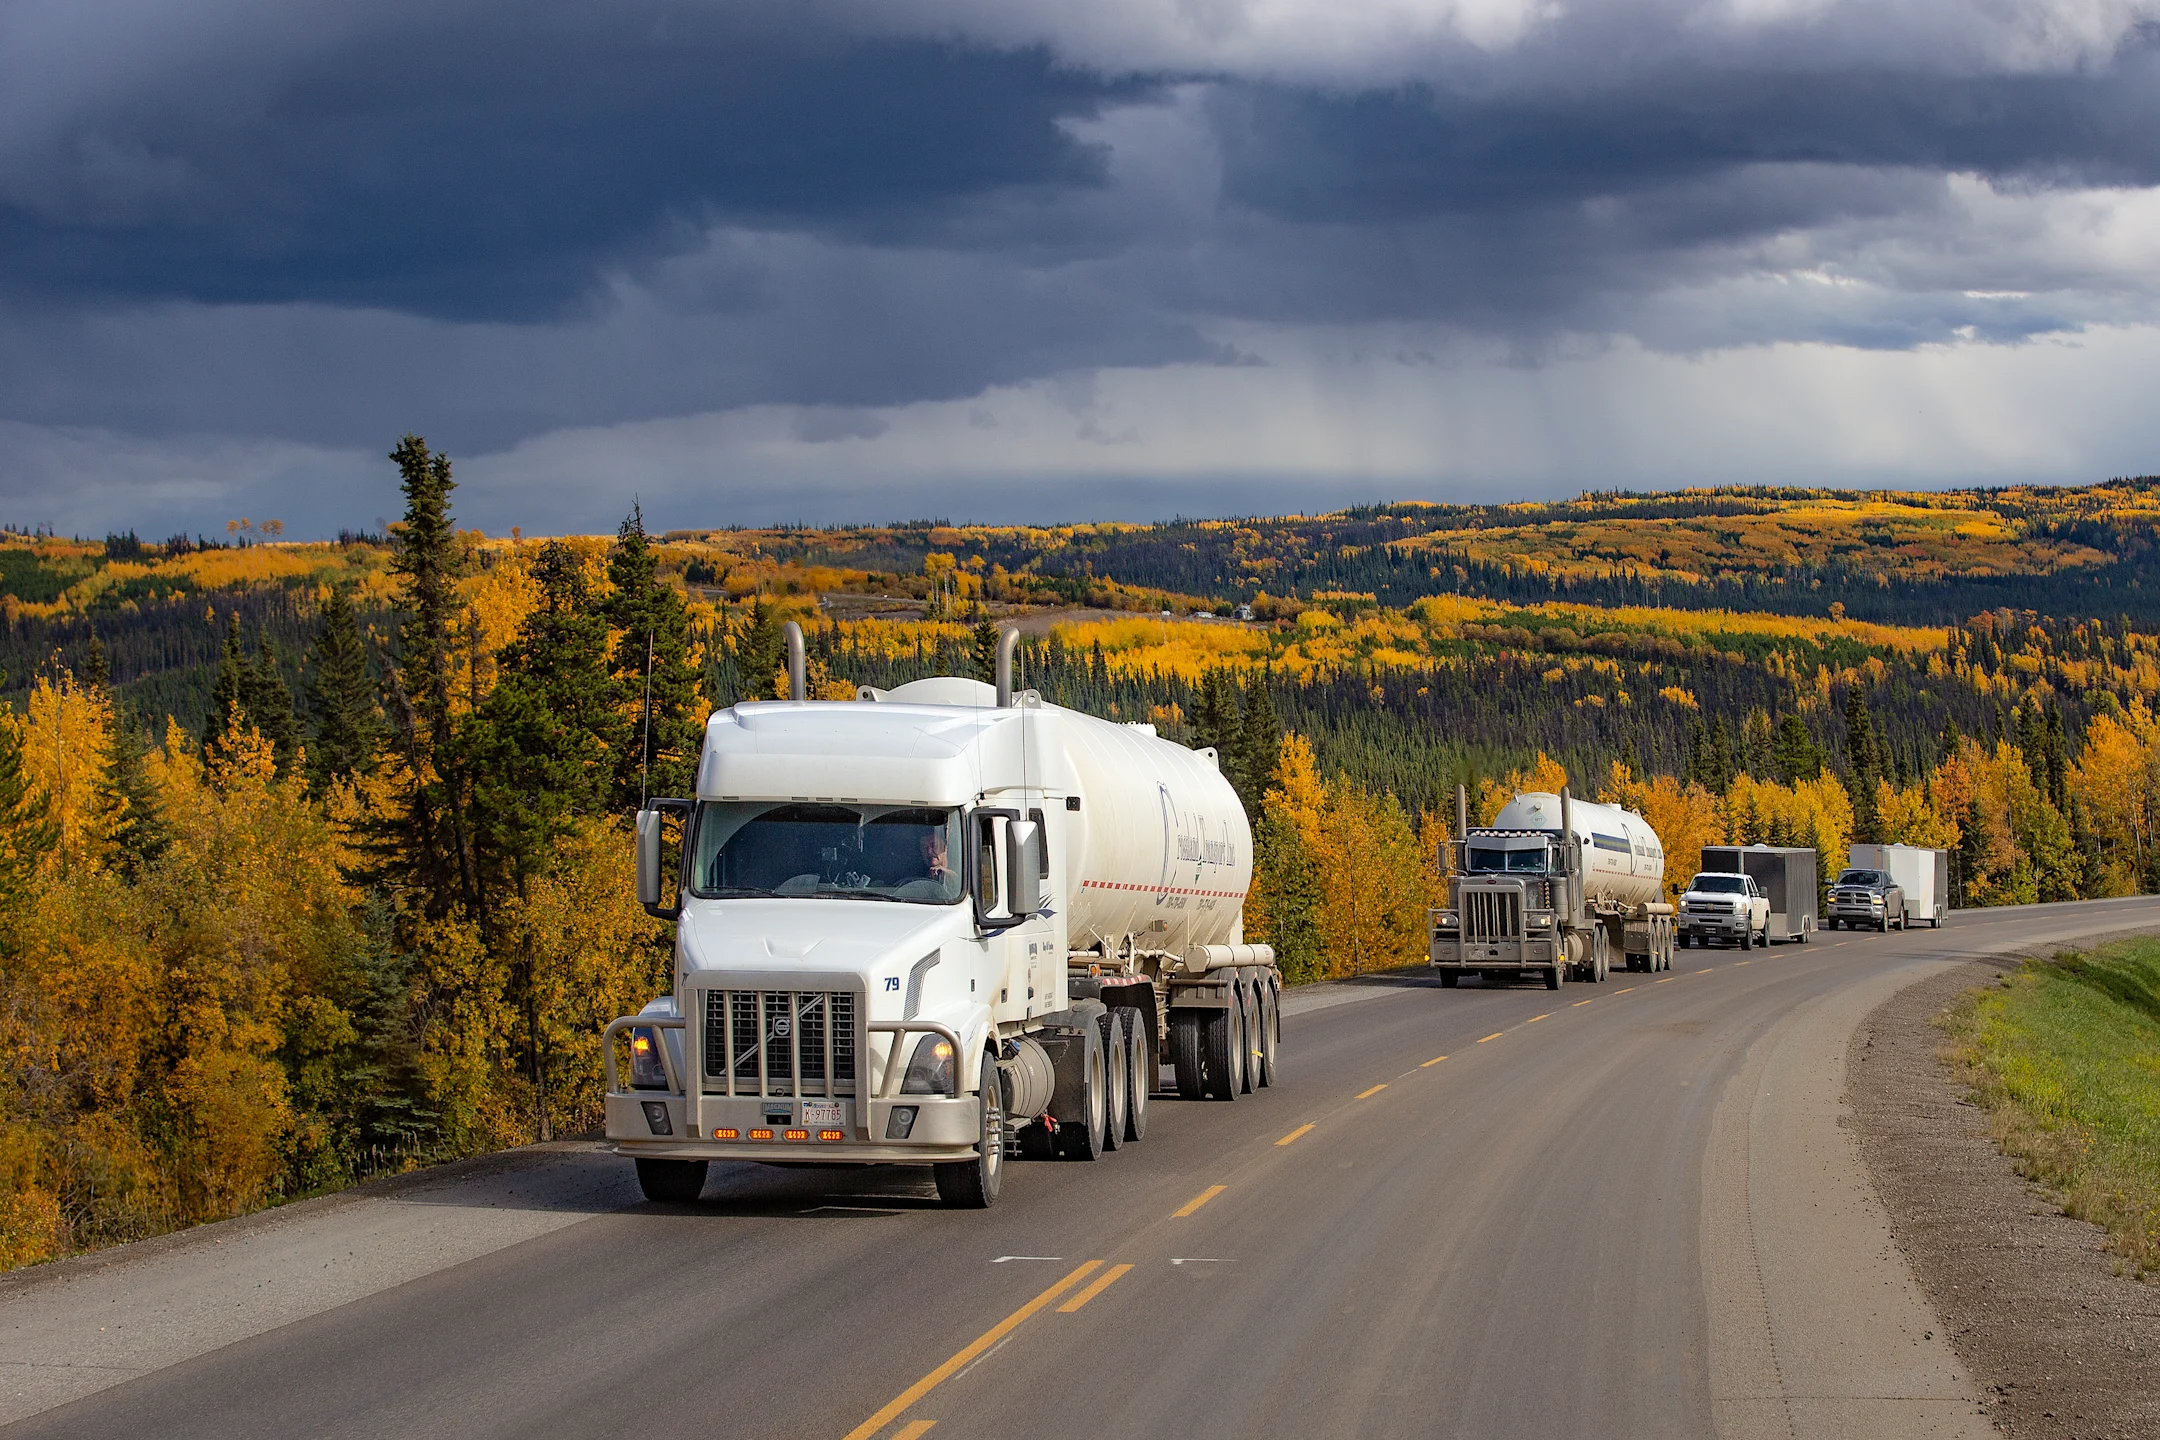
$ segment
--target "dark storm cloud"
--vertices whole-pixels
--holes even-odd
[[[0,470],[0,500],[82,472],[105,444],[113,476],[144,477],[179,456],[159,506],[197,505],[229,468],[268,484],[330,471],[413,427],[469,456],[559,432],[794,405],[773,433],[834,455],[888,436],[886,409],[1124,367],[1248,365],[1290,331],[1402,330],[1396,362],[1445,368],[1447,346],[1526,368],[1605,345],[1680,354],[1799,341],[1888,351],[2160,318],[2160,266],[2097,220],[2047,211],[2082,187],[2160,185],[2160,0],[2004,5],[1943,0],[1641,0],[1562,7],[1535,0],[1211,0],[1207,5],[1029,0],[630,0],[618,5],[391,0],[361,8],[300,0],[0,0],[0,416],[43,460]]]
[[[622,5],[453,8],[292,57],[251,55],[245,27],[232,27],[233,47],[186,71],[67,109],[6,146],[0,172],[0,284],[19,298],[174,299],[220,303],[304,301],[465,318],[536,319],[588,294],[602,267],[679,248],[716,222],[896,238],[937,208],[1009,186],[1083,187],[1099,182],[1099,160],[1058,124],[1144,88],[1055,68],[1041,50],[1002,52],[925,40],[842,37],[777,8],[642,2]]]

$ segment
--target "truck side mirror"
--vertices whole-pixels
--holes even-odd
[[[1042,906],[1042,826],[1030,821],[1011,821],[1007,822],[1008,908],[1015,917],[1032,916]]]
[[[661,868],[661,812],[655,809],[641,809],[636,816],[636,887],[638,902],[649,910],[659,905],[662,891]]]
[[[1040,828],[1020,820],[1012,810],[978,810],[971,818],[971,839],[968,861],[977,922],[986,929],[1005,929],[1023,922],[1035,907],[1022,908],[1031,895],[1039,896],[1036,855],[1019,843],[1015,831],[1033,831],[1040,845]]]
[[[667,901],[667,879],[665,817],[672,812],[683,821],[683,834],[687,836],[688,822],[696,802],[686,799],[661,799],[651,801],[637,813],[635,840],[635,882],[638,901],[654,917],[671,921],[679,918],[682,907],[679,873],[677,891],[672,901]]]

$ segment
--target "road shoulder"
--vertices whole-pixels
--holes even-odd
[[[1703,1268],[1709,1307],[1709,1370],[1714,1426],[1722,1437],[1847,1440],[1851,1437],[1985,1437],[1992,1434],[1975,1385],[1954,1354],[1929,1302],[1893,1240],[1890,1223],[1843,1120],[1846,1050],[1856,1026],[1887,997],[1951,964],[1931,961],[1889,968],[1795,1007],[1752,1045],[1714,1113],[1704,1177]]]
[[[2021,1178],[1990,1137],[1986,1113],[1970,1103],[1941,1055],[1946,1039],[1932,1021],[1961,995],[2017,962],[2013,959],[1962,965],[1895,994],[1866,1017],[1851,1039],[1848,1066],[1854,1137],[1889,1217],[1890,1228],[1967,1370],[1984,1382],[1987,1407],[1999,1428],[2011,1436],[2160,1436],[2160,1388],[2152,1380],[2160,1346],[2160,1287],[2117,1275],[2100,1228],[2062,1215],[2039,1188]]]

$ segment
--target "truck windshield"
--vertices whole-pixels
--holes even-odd
[[[1850,869],[1843,872],[1836,883],[1842,886],[1851,886],[1867,888],[1881,887],[1888,884],[1888,878],[1883,872],[1872,870]]]
[[[1699,874],[1690,883],[1689,889],[1697,893],[1745,893],[1745,880],[1742,876],[1725,874]]]
[[[1506,849],[1472,846],[1468,852],[1467,866],[1470,871],[1484,873],[1543,873],[1546,868],[1547,850],[1542,846],[1520,849]]]
[[[780,897],[845,898],[906,903],[953,904],[962,897],[960,824],[957,812],[941,809],[845,804],[710,801],[699,805],[689,889],[701,898]]]

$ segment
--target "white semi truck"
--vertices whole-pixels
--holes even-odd
[[[1537,975],[1553,990],[1568,976],[1595,982],[1604,979],[1616,955],[1632,970],[1669,970],[1674,947],[1673,909],[1662,897],[1665,856],[1657,834],[1640,815],[1614,806],[1575,801],[1568,791],[1518,793],[1502,808],[1491,827],[1469,828],[1466,792],[1458,786],[1456,834],[1464,838],[1450,842],[1448,906],[1432,911],[1429,962],[1447,988],[1469,973],[1490,981]]]
[[[605,1031],[606,1133],[652,1200],[694,1201],[713,1161],[929,1164],[946,1205],[982,1208],[996,1201],[1007,1155],[1039,1151],[1087,1161],[1146,1134],[1149,1101],[1167,1057],[1181,1096],[1231,1100],[1274,1079],[1281,981],[1270,947],[1242,943],[1242,905],[1253,875],[1251,826],[1214,756],[1159,739],[1151,726],[1110,723],[1012,691],[1013,630],[1001,637],[996,683],[933,677],[843,702],[805,701],[800,630],[788,626],[792,700],[735,704],[709,720],[693,799],[653,801],[638,817],[638,890],[649,910],[678,921],[672,990]],[[679,818],[679,863],[663,863],[663,829]],[[631,1062],[625,1084],[617,1058],[626,1040]]]

